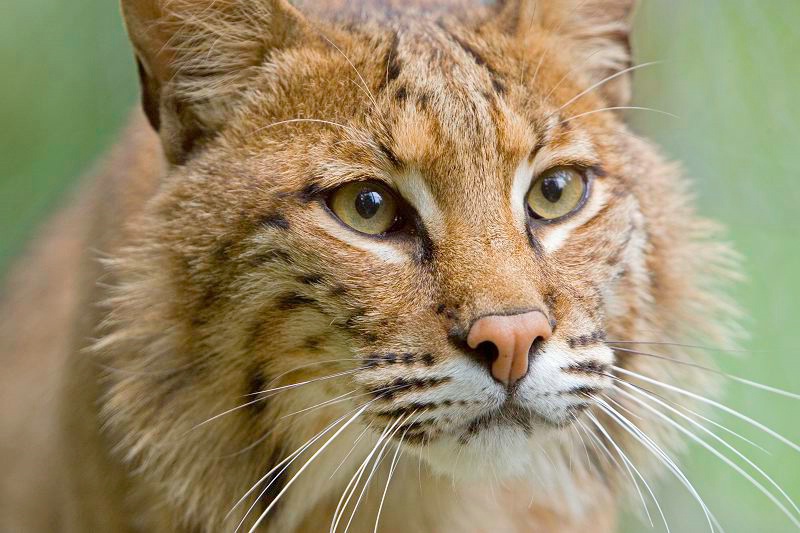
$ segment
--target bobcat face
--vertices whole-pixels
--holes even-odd
[[[515,51],[443,25],[422,24],[382,37],[392,47],[364,56],[354,44],[340,51],[331,47],[310,57],[288,53],[278,82],[265,73],[237,118],[197,159],[189,161],[175,180],[177,189],[164,194],[165,215],[201,213],[208,223],[186,224],[195,239],[222,244],[195,248],[182,262],[200,262],[216,293],[194,311],[209,315],[205,327],[240,341],[241,351],[220,354],[274,376],[330,358],[339,363],[306,368],[303,381],[329,375],[332,368],[353,373],[329,383],[331,390],[370,404],[363,418],[378,435],[395,422],[393,437],[413,447],[430,446],[432,463],[446,462],[459,451],[470,464],[512,475],[537,450],[529,441],[569,423],[610,383],[608,368],[615,358],[604,342],[609,300],[619,300],[619,276],[627,269],[643,268],[637,250],[637,204],[624,179],[627,170],[616,154],[616,121],[569,120],[570,115],[604,106],[588,94],[581,108],[560,109],[586,87],[568,78],[556,90],[529,76],[540,57],[510,62]],[[512,315],[535,310],[547,317],[552,335],[528,346],[529,368],[515,384],[502,383],[489,372],[496,352],[471,348],[466,340],[473,323],[487,315]],[[393,211],[382,229],[358,212],[359,193],[380,197],[378,209]],[[557,181],[567,179],[573,197],[552,202],[542,197],[543,179],[554,181],[555,195],[567,194]],[[180,281],[205,291],[200,272],[181,272]],[[563,216],[547,219],[533,209],[563,210]],[[212,222],[234,218],[217,231]],[[318,94],[337,94],[335,105]],[[265,94],[259,85],[278,88]],[[245,237],[232,233],[247,226]],[[235,334],[238,323],[249,329]]]
[[[229,489],[195,501],[217,498],[219,511],[285,455],[334,421],[353,420],[374,439],[392,439],[423,458],[434,471],[467,477],[524,476],[545,445],[569,440],[573,423],[613,386],[613,364],[642,370],[646,365],[615,356],[606,339],[630,339],[642,326],[675,324],[676,310],[692,284],[682,278],[696,252],[673,245],[674,232],[693,225],[680,179],[672,177],[650,147],[633,137],[612,110],[627,100],[626,2],[579,2],[569,7],[522,2],[495,9],[476,8],[459,16],[392,17],[344,26],[311,22],[283,2],[236,3],[171,2],[170,10],[155,1],[125,4],[141,64],[147,114],[160,133],[172,168],[114,268],[119,280],[107,336],[99,345],[145,373],[113,378],[105,411],[126,436],[123,442],[144,455],[155,479],[224,479]],[[201,460],[177,471],[175,465],[209,447],[236,461],[223,465]],[[236,40],[223,38],[236,27]]]

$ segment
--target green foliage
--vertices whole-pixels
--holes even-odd
[[[644,0],[637,22],[637,61],[664,60],[663,64],[637,72],[637,104],[679,114],[678,120],[635,111],[637,128],[662,144],[670,155],[684,162],[698,189],[701,211],[727,224],[730,239],[745,258],[746,281],[735,293],[748,318],[744,324],[750,338],[746,356],[718,354],[719,364],[730,373],[793,391],[800,391],[797,378],[800,373],[797,320],[800,316],[800,233],[796,228],[800,186],[798,147],[800,140],[800,72],[796,55],[800,48],[800,2],[775,0],[755,3],[747,0],[670,1]],[[707,452],[694,448],[684,468],[729,533],[794,531],[791,525],[770,502],[746,481]],[[797,453],[734,418],[722,415],[717,420],[765,446],[770,455],[739,441],[734,444],[774,477],[795,500],[800,500],[800,458]],[[797,402],[730,382],[724,403],[751,415],[796,442],[800,440]],[[663,490],[672,530],[687,533],[709,531],[696,504],[676,483]],[[644,527],[635,523],[628,531],[641,531]]]
[[[738,288],[737,297],[750,318],[745,325],[751,336],[748,356],[719,355],[720,364],[732,373],[791,390],[799,390],[800,361],[797,322],[800,317],[800,245],[796,208],[800,203],[800,173],[797,162],[800,139],[800,71],[797,54],[800,49],[800,2],[793,0],[750,1],[746,0],[644,0],[638,19],[636,45],[638,61],[665,60],[661,65],[637,71],[637,104],[664,110],[681,116],[676,120],[640,111],[630,116],[639,130],[659,141],[670,155],[685,162],[688,173],[696,179],[702,211],[726,223],[735,246],[745,257],[749,281]],[[111,0],[8,0],[0,6],[0,63],[3,67],[0,104],[0,270],[17,254],[42,219],[52,212],[65,191],[111,143],[136,99],[137,80],[115,2]],[[685,462],[685,469],[729,533],[792,531],[791,526],[767,500],[730,469],[697,448]],[[725,402],[755,417],[795,441],[800,441],[797,403],[731,383]],[[800,499],[800,457],[763,434],[729,417],[719,417],[722,422],[767,447],[771,456],[740,442],[742,450],[778,480],[790,494]],[[708,531],[700,510],[677,484],[667,485],[660,493],[673,531],[688,533]],[[630,532],[647,529],[639,522],[628,520]]]
[[[7,0],[0,5],[0,63],[3,75],[0,84],[0,238],[0,272],[12,255],[17,253],[40,221],[55,209],[55,203],[69,185],[79,177],[113,140],[136,98],[137,82],[131,56],[120,20],[117,3],[109,0]]]

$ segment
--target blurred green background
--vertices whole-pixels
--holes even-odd
[[[731,239],[746,258],[748,282],[737,289],[737,297],[750,316],[746,324],[751,336],[748,357],[719,356],[720,365],[730,372],[786,389],[800,391],[800,334],[800,218],[800,30],[800,0],[644,0],[637,21],[635,44],[638,62],[664,60],[662,64],[636,72],[637,104],[679,114],[678,120],[640,112],[630,117],[638,130],[659,141],[670,155],[682,161],[696,180],[702,211],[728,224]],[[0,272],[18,252],[41,221],[56,208],[60,197],[112,142],[137,98],[137,81],[115,0],[5,0],[0,7],[0,63],[4,77],[0,83]],[[730,533],[794,531],[789,522],[760,493],[718,460],[696,448],[683,464],[691,479]],[[793,440],[800,441],[798,403],[732,383],[725,402],[756,417]],[[770,455],[753,448],[742,448],[792,495],[800,500],[800,455],[729,416],[720,420],[765,446]],[[708,531],[701,512],[680,486],[667,484],[660,490],[673,532]],[[632,518],[626,527],[630,532],[648,529]]]

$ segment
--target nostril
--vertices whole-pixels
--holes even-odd
[[[546,341],[545,337],[539,336],[533,342],[529,351],[529,357],[532,359],[536,357],[540,351],[542,346]]]
[[[480,360],[490,367],[499,356],[499,349],[492,341],[483,341],[475,349],[476,354]]]

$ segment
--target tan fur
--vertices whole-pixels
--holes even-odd
[[[568,406],[582,398],[540,388],[566,383],[613,394],[609,377],[569,369],[570,364],[606,362],[685,386],[703,382],[700,373],[615,351],[602,340],[730,341],[719,321],[730,309],[716,287],[733,270],[730,253],[714,239],[715,227],[695,215],[685,179],[646,142],[634,136],[616,113],[597,109],[626,105],[629,88],[627,37],[632,2],[623,0],[509,1],[493,7],[475,7],[471,2],[314,2],[291,7],[282,0],[123,0],[123,9],[141,67],[146,117],[136,113],[118,148],[17,267],[4,294],[2,329],[2,427],[0,529],[36,531],[218,531],[253,525],[280,492],[252,493],[228,516],[228,511],[270,468],[338,418],[374,400],[292,485],[260,526],[267,531],[327,531],[343,490],[384,429],[400,423],[392,442],[406,438],[381,518],[382,531],[613,531],[626,473],[581,445]],[[499,390],[475,368],[473,356],[458,340],[477,316],[530,308],[543,310],[557,327],[531,371],[532,384],[551,360],[563,365],[549,381],[530,385],[539,402],[509,428],[481,427],[478,420],[497,405]],[[395,239],[366,238],[341,225],[323,206],[319,192],[365,177],[386,181],[428,216],[419,230]],[[594,176],[592,193],[584,213],[554,225],[526,225],[523,206],[511,204],[518,167],[540,172],[559,165],[585,166]],[[387,446],[387,456],[354,519],[351,531],[372,531],[395,446]],[[587,404],[630,457],[644,467],[649,455],[600,410]],[[640,426],[667,449],[680,449],[680,439],[648,418]],[[282,488],[326,438],[322,438],[274,484]],[[260,397],[258,391],[337,374],[346,374]],[[294,413],[348,393],[351,400]],[[642,409],[620,396],[625,409]]]

